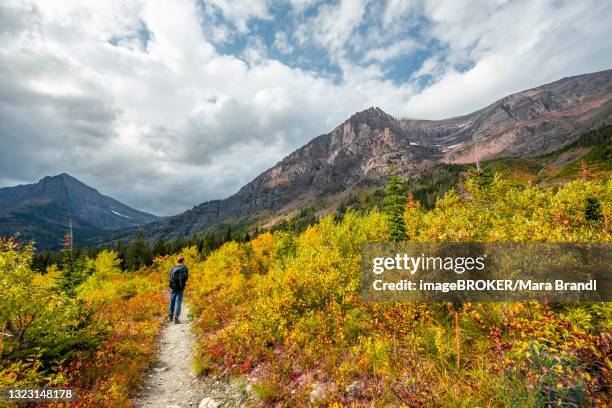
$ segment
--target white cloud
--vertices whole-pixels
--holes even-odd
[[[0,109],[2,164],[2,184],[33,181],[44,176],[66,171],[108,194],[136,207],[162,214],[177,212],[209,199],[225,197],[288,153],[317,135],[328,131],[355,111],[365,108],[373,100],[388,100],[382,106],[393,106],[405,102],[405,90],[398,90],[389,82],[355,78],[352,85],[334,84],[314,73],[291,68],[267,58],[260,41],[254,38],[245,61],[235,56],[221,55],[203,38],[194,4],[148,1],[138,5],[132,18],[112,24],[96,21],[96,9],[73,7],[45,9],[47,2],[34,5],[39,12],[23,15],[27,20],[0,48],[0,64],[8,69],[0,79]],[[136,31],[145,22],[151,37],[146,49],[128,46],[120,42],[115,46],[108,42],[109,38]],[[111,3],[99,10],[105,20],[121,13],[123,5]]]
[[[270,58],[265,42],[248,30],[253,19],[271,21],[270,3],[215,1],[210,3],[231,25],[215,25],[197,3],[184,1],[86,1],[2,1],[0,14],[0,186],[29,181],[66,171],[129,205],[162,214],[178,212],[208,199],[225,197],[313,137],[329,131],[354,112],[375,105],[394,115],[435,118],[467,113],[509,93],[575,74],[612,67],[612,33],[606,22],[612,18],[611,6],[604,2],[586,1],[557,5],[548,1],[492,3],[422,2],[389,1],[385,4],[364,1],[317,5],[310,0],[298,1],[290,25],[274,27],[273,47],[307,58],[300,52],[314,44],[326,51],[341,70],[341,79],[334,83],[314,69],[293,68]],[[433,45],[434,52],[405,83],[386,77],[379,63]],[[238,33],[247,46],[231,55],[222,53],[210,42],[227,41]],[[401,32],[420,19],[428,21],[416,42]],[[433,83],[415,95],[415,79],[423,75],[433,75]],[[142,36],[143,26],[151,33],[147,42]],[[282,35],[291,33],[294,46]]]
[[[440,57],[441,61],[426,60],[416,75],[431,72],[436,74],[436,82],[411,98],[404,111],[406,115],[417,117],[432,118],[448,117],[467,113],[485,106],[508,94],[550,82],[567,76],[607,69],[612,66],[612,55],[608,52],[612,47],[612,31],[608,23],[612,18],[612,5],[605,2],[590,1],[561,3],[548,1],[465,1],[427,1],[426,14],[434,24],[428,34],[448,47],[447,53]],[[472,66],[465,70],[457,69],[462,65]]]
[[[238,30],[242,32],[248,32],[248,22],[252,19],[265,19],[269,18],[266,2],[265,0],[208,0],[204,3],[219,10],[227,20],[231,21]],[[168,2],[171,6],[174,2]]]
[[[313,20],[308,22],[308,31],[316,42],[329,50],[330,54],[343,58],[346,51],[344,47],[350,39],[355,29],[362,23],[364,15],[366,0],[341,0],[338,4],[334,5],[330,4],[323,5],[319,7],[317,16]]]
[[[387,25],[410,22],[415,15],[419,5],[416,0],[388,0],[383,16],[383,21],[386,27]]]
[[[294,51],[285,32],[281,31],[276,31],[273,45],[280,53],[285,54],[289,54]]]
[[[372,49],[366,52],[364,59],[364,61],[376,61],[383,62],[397,58],[415,52],[419,47],[418,43],[412,39],[408,38],[394,43],[387,47]]]
[[[290,3],[292,7],[292,11],[294,12],[301,13],[305,11],[307,9],[321,2],[321,0],[288,0],[288,3]]]
[[[443,69],[443,64],[439,56],[435,55],[430,57],[423,61],[422,65],[419,69],[412,73],[411,77],[413,79],[425,76],[430,76],[434,77],[437,81],[442,73]]]

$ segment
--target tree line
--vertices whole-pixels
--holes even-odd
[[[226,242],[232,241],[243,242],[250,240],[253,236],[257,235],[258,231],[248,233],[230,225],[225,225],[217,230],[195,235],[189,237],[166,241],[162,239],[157,240],[152,243],[148,243],[141,231],[132,242],[119,241],[113,244],[94,248],[75,248],[69,252],[65,250],[45,250],[37,252],[32,261],[32,269],[44,273],[51,265],[57,265],[64,270],[72,270],[74,265],[83,265],[86,259],[94,259],[101,252],[105,250],[114,250],[118,255],[121,269],[127,271],[134,271],[152,264],[154,259],[159,256],[164,256],[179,253],[183,248],[195,246],[201,254],[205,256],[222,246]],[[75,269],[81,270],[84,268],[75,266]]]

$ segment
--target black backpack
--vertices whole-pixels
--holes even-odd
[[[172,289],[177,290],[184,289],[187,277],[187,268],[183,265],[178,265],[173,267],[170,273],[169,286]]]

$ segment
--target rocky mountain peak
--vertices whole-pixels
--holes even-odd
[[[54,176],[47,176],[41,179],[38,184],[40,184],[42,189],[45,186],[55,186],[58,188],[62,188],[67,191],[79,191],[85,194],[99,194],[97,190],[85,184],[79,180],[67,173],[61,173]]]
[[[513,94],[475,112],[458,117],[440,120],[398,120],[375,106],[354,114],[330,132],[319,136],[287,156],[226,199],[201,205],[187,212],[141,227],[147,239],[169,239],[185,237],[225,223],[237,222],[248,223],[266,221],[267,225],[272,225],[283,217],[314,203],[324,202],[328,210],[352,194],[366,188],[378,188],[384,184],[391,170],[395,168],[400,176],[407,178],[414,176],[438,163],[470,163],[503,157],[530,157],[550,152],[576,140],[581,133],[599,123],[612,123],[612,70],[563,79],[550,84]],[[129,239],[135,235],[133,230],[112,236],[111,240]]]
[[[359,124],[367,124],[369,127],[383,129],[397,126],[398,122],[394,117],[388,114],[378,107],[370,107],[370,108],[354,114],[344,123],[350,123],[354,125]]]

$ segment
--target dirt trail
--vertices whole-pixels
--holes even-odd
[[[189,315],[189,306],[183,301],[180,324],[167,323],[161,332],[158,356],[158,362],[150,372],[146,375],[144,387],[134,401],[135,408],[186,408],[190,407],[207,408],[244,407],[248,399],[244,391],[239,390],[236,385],[226,379],[216,377],[198,378],[193,371],[192,364],[194,342]]]
[[[157,364],[146,377],[144,387],[135,401],[135,407],[170,408],[197,407],[205,394],[204,385],[195,375],[192,370],[193,338],[191,331],[191,322],[189,318],[189,306],[183,301],[183,309],[181,313],[181,324],[168,323],[163,329],[160,340],[160,347]]]

